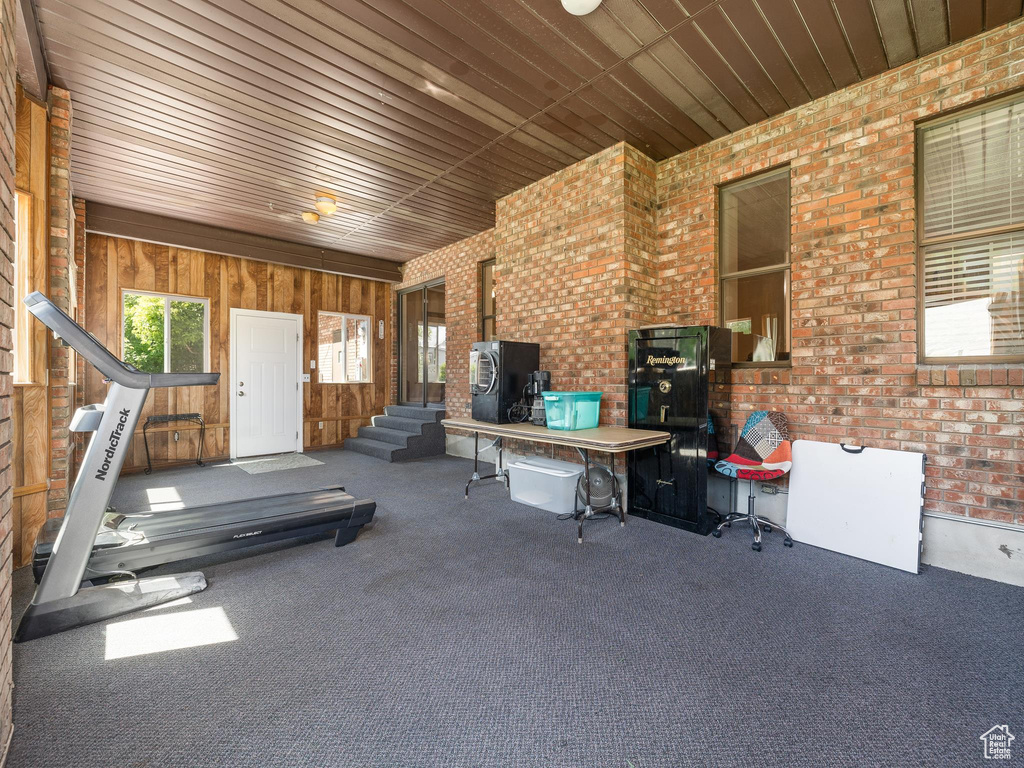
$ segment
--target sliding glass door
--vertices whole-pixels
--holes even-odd
[[[399,293],[399,400],[402,404],[415,405],[439,405],[444,403],[447,364],[446,356],[445,287],[442,281]]]

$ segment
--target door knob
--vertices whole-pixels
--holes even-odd
[[[237,394],[239,395],[237,396],[244,396],[245,394],[243,391],[239,390]]]
[[[238,386],[241,387],[245,386],[244,385],[244,382],[242,381],[240,381]]]

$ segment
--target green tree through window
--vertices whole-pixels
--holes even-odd
[[[170,372],[203,372],[205,359],[205,305],[200,302],[171,300],[170,334]]]
[[[167,372],[201,372],[205,370],[206,330],[207,303],[202,300],[125,292],[123,299],[123,359],[141,371],[152,373]],[[169,345],[165,337],[169,333]]]
[[[162,297],[125,293],[124,298],[124,361],[142,371],[152,373],[164,372],[164,312],[165,302]]]

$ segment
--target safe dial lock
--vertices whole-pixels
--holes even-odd
[[[659,382],[659,389],[661,393],[666,394],[670,392],[672,388],[672,383],[668,380],[663,380]]]

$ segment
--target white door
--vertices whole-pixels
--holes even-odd
[[[299,438],[300,377],[299,340],[301,332],[301,316],[244,310],[232,310],[232,397],[231,440],[233,457],[261,455],[301,450],[302,444]]]

